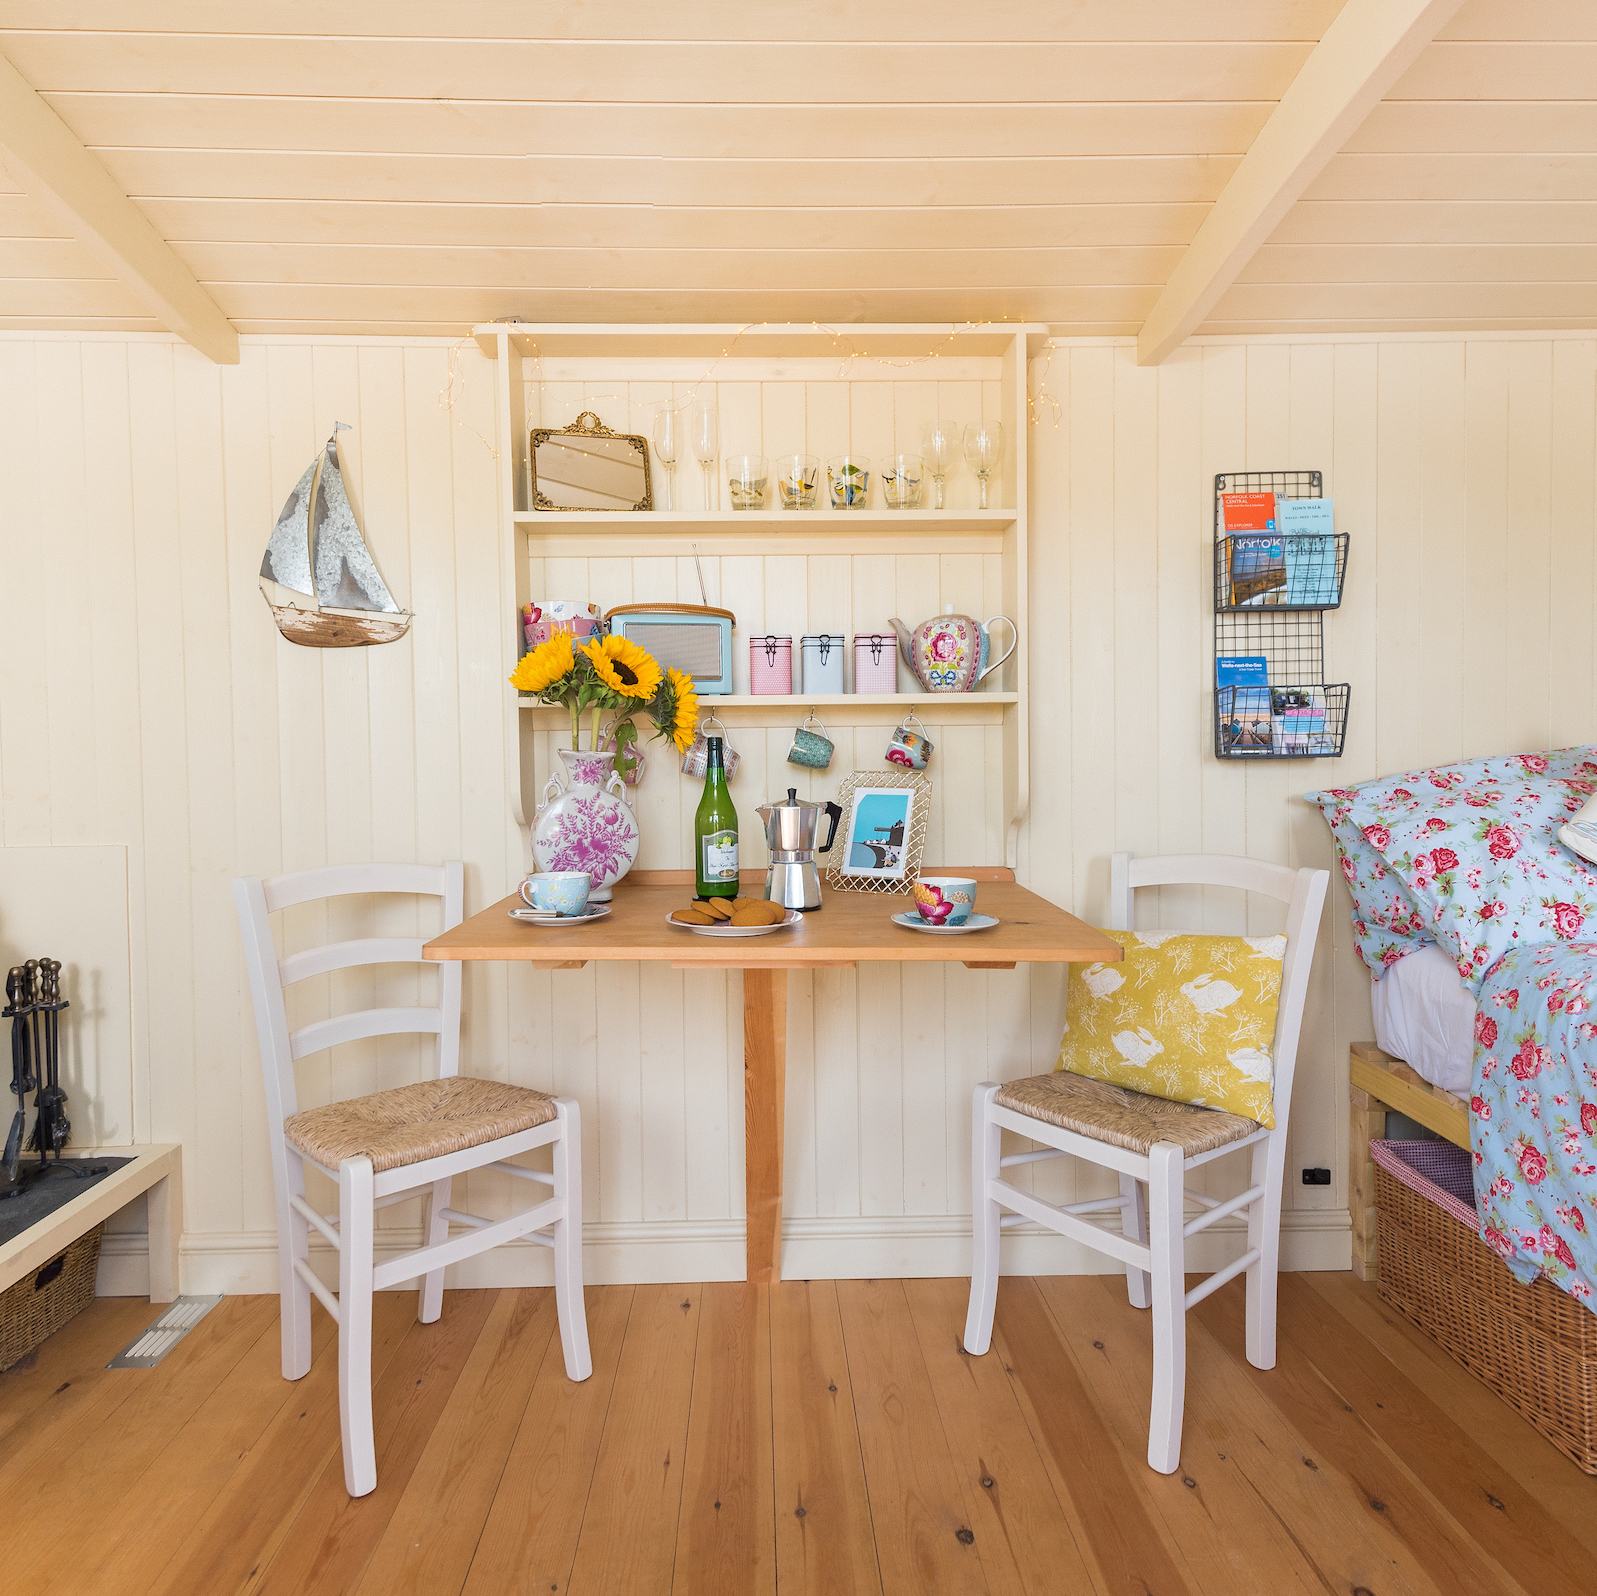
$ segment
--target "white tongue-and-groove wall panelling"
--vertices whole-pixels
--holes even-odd
[[[465,385],[442,407],[453,345],[445,340],[246,338],[240,366],[220,369],[160,336],[0,336],[0,480],[5,610],[0,651],[0,846],[126,847],[132,1136],[185,1144],[184,1290],[275,1290],[272,1199],[258,1058],[228,880],[340,860],[465,858],[470,910],[508,891],[525,853],[510,810],[517,756],[502,674],[510,608],[494,464],[494,368],[469,342],[453,352]],[[1329,866],[1329,838],[1301,792],[1476,754],[1597,740],[1594,525],[1597,341],[1575,334],[1202,341],[1145,370],[1127,340],[1064,344],[1033,365],[1029,604],[1019,620],[1031,670],[1031,808],[1019,842],[1022,880],[1093,920],[1103,915],[1109,853],[1214,850]],[[923,971],[893,965],[791,976],[785,1270],[789,1275],[957,1273],[967,1265],[968,1100],[973,1082],[1048,1069],[1057,1048],[1063,985],[1058,971]],[[591,1279],[734,1277],[742,1268],[741,1006],[736,974],[618,965],[545,973],[477,963],[466,968],[467,1067],[581,1099]],[[1347,751],[1340,761],[1217,764],[1209,722],[1212,477],[1220,469],[1319,467],[1352,544],[1346,600],[1325,627],[1329,675],[1354,684]],[[415,621],[406,641],[363,651],[300,650],[278,639],[255,585],[262,549],[281,502],[337,419],[372,549]],[[1284,1236],[1288,1266],[1346,1266],[1346,1045],[1371,1034],[1367,981],[1353,956],[1339,878],[1326,913],[1295,1096]],[[422,1067],[419,1047],[366,1044],[301,1062],[303,1103],[399,1083]],[[296,1023],[384,994],[425,993],[436,978],[428,972],[348,972],[296,990]],[[416,927],[409,905],[349,902],[287,918],[290,944],[377,916],[386,928]],[[1222,931],[1245,923],[1218,894],[1166,892],[1148,922]],[[143,1245],[136,1227],[108,1239],[101,1289],[140,1289]],[[543,1254],[515,1247],[488,1255],[462,1284],[539,1279]],[[641,791],[664,814],[690,812],[684,778],[657,752]],[[1017,1268],[1094,1267],[1061,1243],[1013,1236]],[[1039,1189],[1084,1196],[1064,1160],[1038,1170]],[[491,1208],[507,1199],[485,1176],[468,1201]],[[1303,1188],[1298,1168],[1330,1166],[1333,1186]],[[381,1217],[403,1230],[418,1216],[400,1207]]]

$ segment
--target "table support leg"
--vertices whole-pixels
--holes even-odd
[[[151,1186],[147,1194],[147,1227],[149,1247],[149,1269],[150,1301],[154,1303],[170,1303],[180,1294],[179,1253],[182,1231],[182,1212],[181,1165]]]
[[[746,1281],[766,1284],[780,1279],[787,989],[787,970],[743,970],[745,1095],[746,1229]]]

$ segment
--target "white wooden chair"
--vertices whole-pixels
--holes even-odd
[[[400,893],[441,897],[445,930],[462,919],[462,864],[439,866],[374,864],[313,869],[270,879],[236,878],[234,888],[254,1003],[265,1083],[279,1234],[283,1377],[297,1381],[311,1364],[310,1299],[314,1294],[338,1324],[340,1410],[346,1487],[353,1498],[373,1491],[376,1479],[371,1393],[372,1293],[420,1276],[419,1320],[431,1324],[441,1312],[445,1267],[520,1235],[553,1248],[557,1312],[567,1377],[579,1382],[592,1373],[582,1291],[580,1121],[576,1102],[501,1083],[459,1076],[461,973],[459,962],[439,964],[440,1006],[369,1009],[288,1030],[283,988],[307,977],[354,966],[421,961],[422,938],[376,938],[333,943],[277,959],[268,916],[274,911],[341,894]],[[296,1058],[358,1038],[420,1032],[438,1035],[437,1079],[299,1112],[293,1064]],[[550,1198],[510,1218],[493,1221],[449,1207],[452,1176],[485,1167],[553,1187]],[[374,1212],[420,1193],[428,1198],[424,1246],[374,1266]],[[309,1268],[308,1237],[313,1227],[339,1252],[339,1289],[336,1299]],[[339,1212],[324,1217],[305,1201],[304,1166],[308,1161],[339,1185]],[[552,1144],[552,1175],[504,1160]],[[465,1231],[451,1240],[451,1220]]]
[[[1065,1073],[975,1088],[973,1128],[973,1280],[963,1343],[968,1353],[984,1354],[990,1346],[996,1297],[1001,1229],[1030,1220],[1124,1262],[1132,1306],[1153,1308],[1154,1371],[1147,1461],[1158,1473],[1174,1473],[1179,1463],[1185,1376],[1185,1311],[1246,1270],[1246,1356],[1259,1369],[1274,1367],[1279,1227],[1292,1083],[1303,1008],[1329,873],[1225,856],[1171,856],[1138,860],[1121,853],[1112,859],[1110,929],[1132,930],[1134,889],[1173,884],[1235,887],[1287,902],[1287,946],[1272,1054],[1274,1130],[1222,1111],[1177,1104]],[[1004,1180],[1003,1170],[1067,1154],[1118,1172],[1119,1196],[1061,1206],[1043,1201]],[[1240,1209],[1248,1211],[1248,1246],[1239,1258],[1186,1291],[1184,1240]],[[1250,1185],[1226,1201],[1184,1189],[1185,1172],[1247,1146],[1253,1149]],[[1039,1150],[1000,1157],[1000,1131],[1012,1131],[1045,1145]],[[1119,1209],[1121,1232],[1103,1229],[1082,1216]],[[1188,1221],[1183,1204],[1188,1198],[1203,1211]]]

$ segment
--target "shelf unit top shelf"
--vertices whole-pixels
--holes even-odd
[[[1024,335],[1029,357],[1040,352],[1050,335],[1046,325],[1003,321],[974,324],[952,323],[906,324],[839,323],[663,324],[488,323],[475,326],[472,334],[486,355],[496,358],[499,333],[507,332],[512,350],[520,356],[603,357],[703,356],[709,358],[730,357],[835,356],[839,358],[922,355],[938,350],[969,355],[1002,355],[1017,335]]]

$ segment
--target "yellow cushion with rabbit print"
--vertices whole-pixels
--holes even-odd
[[[1159,931],[1105,931],[1125,949],[1123,963],[1071,964],[1067,984],[1066,1022],[1057,1068],[1165,1099],[1225,1110],[1273,1129],[1273,1043],[1286,943],[1286,936],[1238,937]]]

